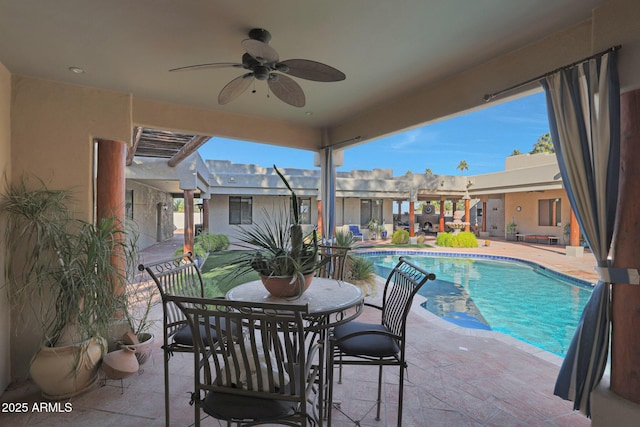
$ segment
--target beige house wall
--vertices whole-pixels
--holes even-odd
[[[5,189],[11,174],[11,128],[10,117],[11,89],[11,76],[7,69],[0,62],[0,188]],[[11,371],[10,342],[11,334],[10,311],[10,305],[7,296],[7,290],[5,286],[4,261],[6,254],[4,245],[0,245],[0,391],[5,390],[11,379]],[[0,219],[0,236],[4,234],[5,229],[5,225]]]
[[[138,234],[138,245],[139,249],[143,249],[154,244],[170,239],[173,235],[173,200],[170,194],[158,190],[152,187],[141,184],[134,181],[128,180],[126,184],[126,188],[127,192],[126,197],[130,195],[129,191],[132,191],[133,197],[133,205],[129,207],[130,200],[126,200],[127,206],[127,213],[132,212],[133,216],[133,220],[127,219],[131,226]]]
[[[93,221],[94,138],[100,138],[130,142],[132,129],[130,95],[96,89],[13,75],[11,86],[11,178],[14,182],[24,176],[34,176],[43,180],[49,188],[62,188],[72,190],[74,204],[70,207],[78,218]],[[13,312],[11,325],[30,325],[11,335],[12,380],[26,377],[30,360],[39,347],[42,332],[33,327],[34,323],[23,319]]]
[[[538,192],[529,192],[507,193],[505,196],[505,224],[515,221],[518,233],[526,234],[552,235],[559,238],[559,243],[563,244],[563,230],[565,225],[569,223],[570,217],[570,207],[568,198],[564,190],[549,190]],[[539,200],[558,198],[561,200],[561,226],[542,226],[538,225],[538,204]],[[516,210],[518,206],[522,207],[520,211]]]
[[[18,179],[25,174],[39,177],[51,188],[73,189],[75,204],[72,208],[79,218],[92,221],[93,212],[94,138],[100,138],[130,143],[132,130],[131,117],[131,95],[97,89],[14,75],[12,83],[13,101],[11,108],[12,132],[12,177]]]

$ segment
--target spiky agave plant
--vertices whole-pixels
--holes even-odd
[[[236,268],[236,276],[242,275],[254,270],[263,276],[270,277],[291,277],[291,284],[304,282],[304,276],[315,272],[329,260],[320,260],[317,237],[314,230],[305,237],[299,220],[298,199],[296,194],[285,177],[274,164],[274,169],[291,194],[290,212],[281,211],[271,213],[264,209],[266,220],[261,224],[255,224],[250,228],[239,228],[237,239],[252,249],[239,258],[234,264]],[[299,295],[304,291],[304,287],[299,287]]]

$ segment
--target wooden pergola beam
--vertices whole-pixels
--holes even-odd
[[[199,136],[194,136],[192,140],[183,146],[168,162],[168,166],[174,167],[191,154],[198,150],[203,144],[211,138],[210,136]]]
[[[142,134],[143,128],[141,127],[134,127],[133,141],[131,146],[128,149],[126,159],[126,166],[130,166],[132,163],[134,157]]]

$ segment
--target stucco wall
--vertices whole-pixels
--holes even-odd
[[[93,220],[94,138],[100,138],[130,142],[132,126],[131,117],[130,95],[32,78],[13,75],[11,82],[11,153],[12,179],[16,180],[25,175],[37,176],[51,188],[65,188],[73,191],[74,204],[70,207],[79,219]],[[29,325],[11,334],[11,371],[12,379],[24,378],[28,371],[29,361],[38,348],[41,338],[41,331],[34,329],[35,322],[21,319],[12,313],[12,324]]]
[[[25,174],[35,174],[52,188],[65,188],[73,190],[76,204],[73,208],[82,219],[91,220],[93,208],[93,139],[98,138],[130,142],[132,129],[131,120],[130,95],[14,75],[12,79],[13,102],[11,108],[12,134],[12,172],[14,180]]]
[[[173,201],[171,195],[133,181],[127,181],[126,190],[133,191],[133,221],[130,221],[131,225],[138,234],[138,248],[143,249],[156,243],[172,238],[173,234]]]
[[[565,192],[561,190],[552,190],[541,192],[529,192],[509,193],[505,195],[505,223],[510,223],[513,219],[517,225],[518,233],[549,235],[553,235],[559,238],[559,243],[563,243],[563,228],[565,224],[569,223],[570,215],[570,205]],[[554,199],[561,198],[561,226],[538,226],[538,201],[544,199]],[[522,207],[518,213],[517,206]]]
[[[4,189],[7,183],[7,178],[11,176],[11,136],[10,113],[11,89],[11,77],[7,69],[0,62],[0,189]],[[10,339],[11,333],[10,312],[10,308],[6,294],[4,270],[5,249],[4,245],[0,244],[0,395],[7,386],[11,380],[10,373]],[[4,225],[0,220],[0,235],[4,234]]]

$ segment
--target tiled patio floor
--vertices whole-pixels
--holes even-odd
[[[412,311],[409,322],[408,379],[405,383],[404,426],[588,426],[591,422],[581,414],[572,411],[572,404],[552,395],[560,361],[558,357],[497,333],[462,329],[441,320],[422,309]],[[104,386],[70,400],[73,409],[67,413],[38,413],[30,410],[23,414],[0,413],[0,426],[164,426],[162,355],[160,348],[161,333],[156,333],[153,360],[143,365],[144,372],[125,379],[123,391],[118,381],[110,381]],[[595,279],[592,254],[579,258],[570,258],[564,255],[564,247],[518,243],[492,240],[491,245],[474,251],[529,259],[556,270],[587,279]],[[335,396],[344,411],[357,419],[373,404],[376,392],[376,371],[353,367],[344,370],[344,383],[335,386]],[[193,408],[188,405],[192,368],[191,354],[176,354],[171,361],[172,426],[189,426],[193,424]],[[383,416],[381,421],[374,421],[375,409],[360,422],[362,426],[395,427],[397,403],[397,370],[392,368],[385,371]],[[17,384],[2,396],[2,402],[32,402],[40,401],[38,391],[31,383]],[[145,261],[165,257],[181,244],[179,234],[175,239],[145,250]],[[333,425],[339,427],[354,425],[334,410]],[[209,418],[203,421],[203,426],[219,426],[218,421]],[[154,314],[160,316],[159,305]]]

